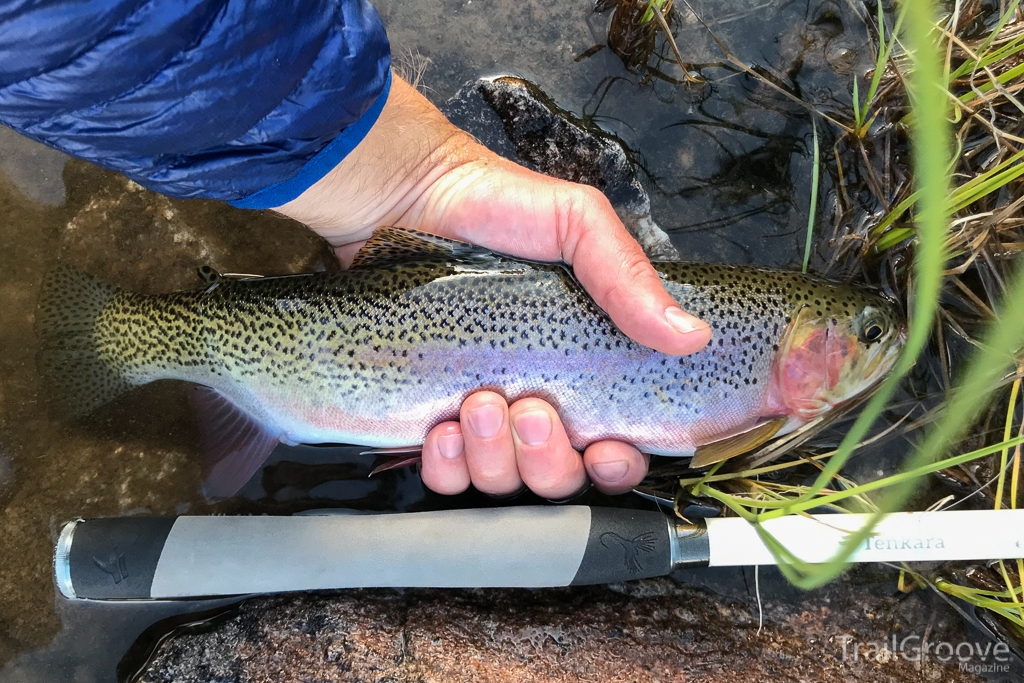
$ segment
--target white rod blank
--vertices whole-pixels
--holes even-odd
[[[876,526],[871,536],[858,544],[850,562],[908,562],[970,560],[978,561],[1024,557],[1024,509],[1014,510],[1003,509],[901,513],[891,513]],[[824,515],[782,517],[766,521],[762,526],[799,558],[810,563],[827,562],[839,551],[844,540],[867,524],[871,514],[828,514]],[[752,524],[738,518],[707,519],[711,566],[773,565],[777,563]]]

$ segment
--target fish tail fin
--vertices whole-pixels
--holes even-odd
[[[122,370],[105,350],[98,332],[98,321],[105,306],[119,290],[70,265],[61,265],[52,272],[44,282],[35,319],[36,332],[39,343],[37,364],[44,391],[55,399],[53,407],[72,416],[82,416],[128,391],[133,386],[124,376]]]

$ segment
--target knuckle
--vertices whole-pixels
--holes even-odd
[[[607,304],[615,304],[629,297],[629,293],[634,290],[637,283],[649,279],[651,264],[642,253],[626,253],[621,254],[622,262],[621,277],[611,280],[601,293],[602,301]]]
[[[474,483],[479,489],[483,485],[491,485],[506,482],[512,479],[518,479],[519,474],[514,457],[514,448],[510,436],[505,444],[503,439],[500,445],[489,444],[487,449],[474,449],[467,444],[465,456]]]
[[[638,250],[632,250],[622,255],[624,270],[628,282],[632,282],[649,277],[651,266],[650,262],[642,252]]]
[[[596,205],[603,207],[610,204],[606,196],[598,189],[590,185],[576,184],[574,187],[577,196],[577,200],[584,206],[593,208]]]

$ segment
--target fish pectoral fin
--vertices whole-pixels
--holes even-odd
[[[633,493],[653,503],[666,510],[672,510],[674,507],[674,499],[666,495],[660,493],[654,490],[641,485],[632,489]]]
[[[406,446],[382,448],[368,448],[360,452],[360,455],[385,456],[400,456],[421,453],[423,445],[414,445],[412,446]]]
[[[479,257],[494,257],[493,253],[488,250],[463,242],[409,229],[390,226],[385,226],[377,228],[364,245],[354,256],[350,269],[379,266],[391,263],[412,261],[426,257],[460,258]]]
[[[260,468],[280,441],[277,437],[215,390],[204,386],[197,386],[192,392],[190,398],[198,418],[201,450],[204,458],[204,474],[203,493],[209,500],[233,496]]]
[[[772,438],[787,422],[789,418],[777,418],[760,424],[734,435],[704,445],[697,448],[690,463],[691,469],[703,468],[750,451],[760,446]]]
[[[421,462],[422,445],[401,447],[368,449],[360,453],[360,455],[368,455],[389,457],[391,460],[386,461],[374,468],[368,476],[372,477],[377,474],[382,472],[414,465]]]

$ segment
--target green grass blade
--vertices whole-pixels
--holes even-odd
[[[1003,60],[1014,56],[1024,50],[1024,35],[1017,38],[996,50],[981,57],[980,61],[968,60],[963,63],[960,67],[951,73],[950,82],[969,73],[989,67]]]
[[[852,104],[854,113],[855,127],[856,134],[860,136],[863,123],[860,106],[858,87],[858,76],[854,73],[852,89]]]
[[[1022,436],[956,456],[948,457],[935,461],[916,464],[896,474],[843,490],[817,497],[812,500],[799,503],[788,501],[781,503],[770,501],[753,501],[749,505],[772,509],[757,515],[756,521],[763,522],[790,514],[800,513],[819,507],[841,502],[853,497],[906,484],[913,484],[915,480],[927,475],[981,458],[1024,443],[1024,436]],[[710,495],[709,488],[699,490],[700,495]],[[737,496],[730,499],[736,505]]]
[[[950,195],[946,211],[948,216],[966,207],[987,195],[1003,187],[1008,183],[1024,175],[1024,150],[1009,157],[984,173],[975,177],[956,188]],[[891,210],[871,231],[875,234],[881,234],[905,213],[915,205],[920,196],[920,190],[912,194]],[[876,248],[880,251],[892,246],[909,236],[906,229],[901,229],[897,236],[884,235],[876,244]]]
[[[934,5],[928,0],[906,0],[906,42],[912,49],[915,64],[908,79],[916,111],[911,131],[913,167],[920,194],[918,205],[918,237],[915,258],[915,301],[906,346],[897,366],[853,424],[837,451],[824,468],[808,492],[780,510],[784,513],[795,511],[794,505],[811,503],[839,471],[881,413],[903,375],[911,368],[928,341],[940,295],[944,262],[943,250],[947,226],[946,213],[949,182],[947,170],[951,157],[951,135],[947,120],[947,99],[934,19]],[[839,574],[859,541],[871,533],[868,527],[859,536],[827,563],[809,568],[794,566],[785,570],[793,582],[802,587],[818,586]],[[759,527],[762,537],[769,536]]]
[[[820,161],[819,141],[816,122],[812,116],[813,146],[813,159],[811,185],[811,190],[805,246],[802,268],[803,273],[807,272],[811,253],[812,239],[815,221],[819,187]]]
[[[905,8],[901,5],[890,39],[886,42],[884,23],[884,10],[881,2],[878,2],[878,20],[880,43],[879,53],[877,57],[874,71],[865,102],[865,109],[869,108],[875,97],[883,74],[894,47],[905,16]]]
[[[987,57],[982,59],[981,63],[975,64],[972,60],[968,60],[950,74],[949,80],[951,81],[972,71],[977,68],[982,68],[998,61],[1004,57],[1009,55],[1018,50],[1004,46]],[[1002,29],[1016,13],[1021,0],[1013,0],[1002,15],[985,40],[974,50],[975,54],[981,55],[985,52]],[[1024,36],[1023,36],[1010,43],[1018,43]],[[995,55],[1002,52],[1006,53],[996,57]]]
[[[989,80],[977,86],[970,91],[960,96],[958,99],[961,103],[968,103],[980,96],[989,92],[994,88],[996,83],[1003,85],[1016,79],[1024,73],[1024,64],[1020,64],[999,74],[996,78],[995,84]]]

